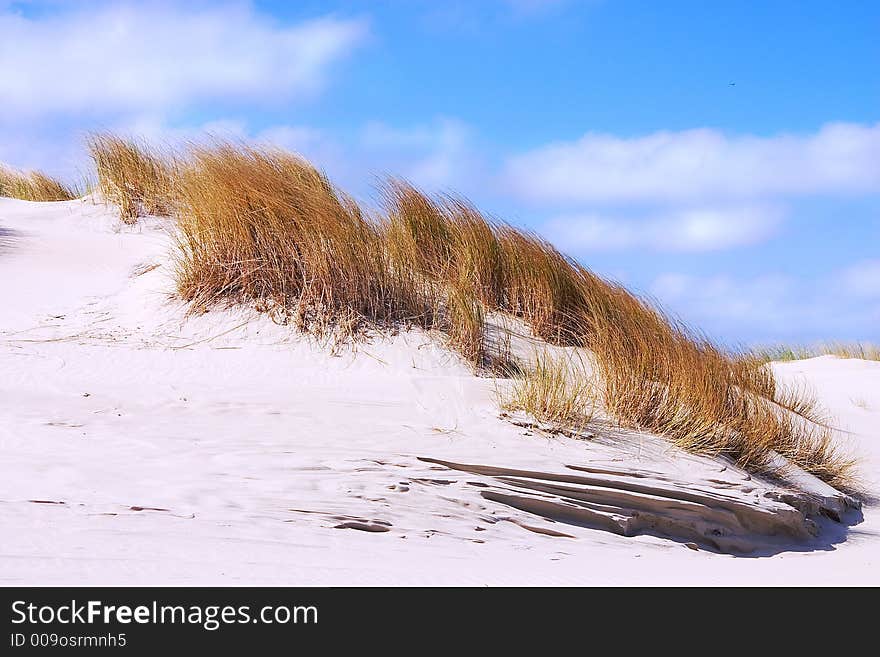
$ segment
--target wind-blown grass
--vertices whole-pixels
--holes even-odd
[[[223,299],[248,299],[269,301],[295,311],[303,325],[318,330],[351,315],[381,323],[412,316],[421,318],[425,309],[412,307],[419,297],[404,288],[405,278],[391,276],[382,242],[381,226],[367,218],[356,204],[332,186],[328,179],[300,157],[280,151],[220,143],[205,147],[194,147],[180,170],[177,185],[177,214],[180,233],[180,256],[178,264],[178,288],[183,297],[202,307]]]
[[[754,355],[732,357],[623,287],[602,279],[537,236],[486,216],[466,200],[450,195],[431,197],[404,181],[391,178],[382,188],[383,212],[368,215],[308,162],[285,151],[224,142],[192,147],[172,165],[142,162],[114,138],[106,136],[92,152],[97,162],[109,151],[136,172],[119,174],[119,165],[107,164],[106,184],[125,191],[123,203],[145,204],[148,197],[161,198],[178,218],[177,285],[181,295],[199,309],[220,302],[253,301],[261,308],[282,308],[305,331],[354,335],[366,329],[405,323],[444,332],[451,346],[479,368],[487,362],[484,342],[487,313],[501,313],[519,318],[548,343],[587,350],[592,367],[575,369],[539,358],[513,386],[508,404],[557,425],[581,426],[598,403],[621,424],[661,434],[680,447],[696,452],[726,455],[748,469],[763,470],[778,462],[775,453],[836,485],[846,485],[853,465],[834,446],[833,433],[817,404],[802,391],[782,390],[764,360]]]
[[[488,309],[514,315],[526,321],[537,335],[552,343],[586,348],[593,354],[598,375],[595,381],[572,382],[572,372],[560,372],[558,363],[539,362],[514,387],[508,405],[528,410],[544,421],[589,416],[587,400],[599,395],[606,410],[621,423],[659,433],[687,450],[729,456],[747,468],[762,470],[775,463],[774,452],[839,486],[847,482],[854,464],[835,450],[831,431],[815,403],[804,392],[780,390],[770,370],[755,358],[732,358],[620,286],[604,281],[538,237],[501,223],[486,220],[467,202],[445,198],[433,201],[413,188],[394,180],[386,194],[387,213],[396,230],[409,236],[417,271],[434,282],[469,280],[472,297]]]
[[[38,171],[21,172],[0,165],[0,197],[7,197],[30,201],[65,201],[77,198],[77,194],[75,189],[66,185],[60,181]]]
[[[105,200],[116,205],[119,209],[121,219],[127,223],[134,223],[140,215],[166,215],[172,211],[173,203],[174,158],[164,153],[151,149],[147,145],[131,139],[125,139],[111,134],[99,133],[90,136],[87,141],[87,147],[98,177],[98,187]]]

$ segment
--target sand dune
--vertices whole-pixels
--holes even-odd
[[[191,317],[173,293],[169,224],[159,217],[122,227],[113,212],[90,200],[33,204],[0,198],[0,531],[0,584],[576,584],[689,583],[879,584],[880,513],[798,472],[787,483],[749,475],[728,461],[683,453],[660,438],[597,421],[585,438],[548,434],[528,418],[501,414],[495,396],[504,382],[478,376],[435,336],[419,331],[379,336],[350,348],[321,344],[247,307],[234,307]],[[848,448],[862,457],[866,490],[877,490],[880,461],[880,363],[823,358],[773,365],[782,380],[807,382],[836,416]],[[526,354],[530,340],[514,336],[514,348]]]

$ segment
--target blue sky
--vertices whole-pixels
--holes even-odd
[[[536,230],[598,272],[658,299],[665,307],[727,344],[830,339],[880,341],[880,2],[659,2],[616,0],[551,0],[280,2],[0,2],[0,161],[74,177],[87,168],[80,141],[87,130],[108,128],[174,143],[207,131],[275,143],[305,154],[368,204],[376,177],[388,172],[407,176],[428,190],[458,190],[498,217]]]

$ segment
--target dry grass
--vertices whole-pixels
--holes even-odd
[[[832,355],[845,359],[855,359],[880,361],[880,347],[869,343],[858,343],[827,342],[806,346],[792,346],[780,345],[756,349],[753,355],[766,363],[776,361],[785,362],[808,359],[828,355]]]
[[[540,421],[576,429],[590,419],[595,402],[621,424],[659,433],[688,451],[727,455],[746,468],[762,471],[774,463],[774,452],[835,485],[848,483],[853,463],[837,453],[825,414],[804,391],[781,390],[761,356],[730,356],[620,286],[601,279],[539,237],[484,216],[467,201],[453,196],[430,197],[406,182],[392,179],[383,187],[384,213],[370,217],[309,163],[287,152],[222,142],[193,147],[172,165],[141,147],[106,136],[93,141],[93,158],[104,163],[103,186],[120,191],[124,208],[144,206],[149,198],[167,202],[177,217],[179,229],[178,290],[199,309],[218,302],[257,301],[259,307],[280,309],[304,330],[349,339],[369,327],[409,324],[444,331],[452,347],[477,366],[485,365],[484,340],[486,313],[504,313],[520,318],[548,343],[588,349],[596,378],[585,369],[542,358],[512,385],[508,405],[530,412]]]
[[[613,323],[599,322],[597,332],[587,345],[595,352],[602,374],[605,406],[622,422],[666,436],[679,446],[690,451],[726,455],[745,468],[755,471],[766,471],[774,462],[773,452],[779,453],[798,466],[838,486],[848,486],[852,482],[854,463],[834,447],[834,432],[820,407],[805,391],[785,390],[778,385],[769,369],[752,360],[729,357],[706,341],[691,335],[682,327],[670,322],[664,326],[655,310],[645,307],[632,306],[629,314],[619,314]]]
[[[87,147],[98,176],[98,188],[106,200],[118,206],[122,220],[127,223],[134,223],[140,215],[168,215],[173,209],[173,189],[175,162],[172,156],[150,148],[143,143],[109,134],[92,134],[87,141]]]
[[[446,299],[446,322],[441,325],[449,336],[451,346],[470,362],[477,364],[483,363],[484,359],[485,310],[473,291],[472,282],[467,280],[459,280],[448,288]]]
[[[509,388],[502,397],[502,405],[506,410],[526,412],[551,431],[562,432],[582,433],[593,419],[598,401],[593,379],[581,359],[571,355],[560,356],[545,352],[536,354],[533,367],[513,377]]]
[[[22,172],[0,166],[0,197],[7,197],[30,201],[65,201],[77,198],[76,190],[53,178],[37,171]]]
[[[443,302],[461,304],[457,299],[467,298],[469,307],[479,304],[486,310],[505,312],[524,319],[538,335],[552,342],[563,344],[577,343],[581,338],[575,329],[585,304],[580,281],[586,273],[540,238],[500,222],[489,220],[464,199],[446,196],[432,199],[404,181],[391,180],[384,189],[386,217],[382,223],[382,232],[389,251],[391,268],[411,279],[434,308],[442,307]],[[472,323],[475,313],[452,313]],[[462,332],[476,335],[476,331],[463,327]]]
[[[556,344],[587,348],[594,356],[600,377],[587,380],[584,368],[573,371],[545,359],[515,382],[507,405],[532,412],[540,421],[577,424],[590,415],[573,409],[584,409],[586,400],[600,394],[605,409],[621,423],[662,434],[686,450],[729,456],[748,469],[763,470],[774,462],[773,452],[839,486],[848,482],[854,464],[836,451],[826,416],[804,391],[780,391],[770,370],[755,358],[731,357],[621,287],[597,277],[541,239],[510,226],[484,219],[470,204],[453,199],[432,200],[410,186],[397,181],[386,195],[388,214],[397,231],[409,236],[416,271],[441,285],[463,280],[470,282],[470,296],[487,309],[519,316],[541,337]]]
[[[266,301],[295,310],[299,323],[318,332],[352,315],[380,323],[414,314],[406,304],[415,301],[409,293],[396,294],[397,280],[390,276],[379,225],[365,217],[356,204],[335,189],[327,178],[302,159],[288,153],[219,142],[211,146],[194,147],[180,169],[177,184],[177,213],[180,232],[180,257],[178,265],[178,288],[183,297],[203,307],[224,299],[249,299]]]

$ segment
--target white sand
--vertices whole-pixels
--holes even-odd
[[[864,508],[864,521],[849,527],[820,518],[818,538],[772,537],[753,557],[729,556],[653,535],[626,537],[544,517],[491,498],[500,494],[556,503],[546,476],[580,473],[565,466],[623,470],[673,490],[693,490],[718,499],[727,494],[772,511],[776,503],[750,490],[765,484],[720,461],[683,455],[655,437],[599,428],[593,441],[547,436],[500,419],[491,379],[479,378],[429,336],[414,332],[335,353],[247,309],[220,310],[188,320],[173,293],[168,237],[159,218],[122,229],[112,213],[89,202],[38,204],[0,198],[0,584],[212,584],[315,585],[364,584],[880,584],[880,514],[872,504]],[[829,357],[775,366],[782,379],[808,382],[848,431],[847,446],[863,458],[863,472],[872,491],[880,488],[880,364]],[[496,476],[451,469],[418,457],[531,471],[537,475],[509,483]]]

